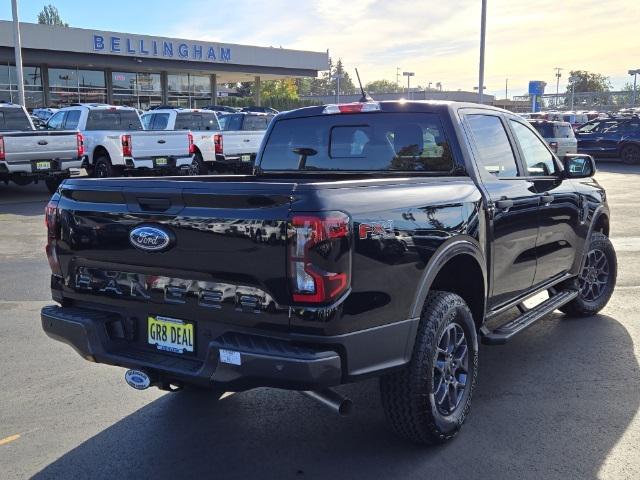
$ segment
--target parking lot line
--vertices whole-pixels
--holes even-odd
[[[8,444],[20,438],[21,436],[20,434],[16,434],[3,438],[4,439],[0,439],[0,446]]]

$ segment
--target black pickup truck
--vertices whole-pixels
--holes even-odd
[[[556,308],[572,316],[590,316],[605,307],[616,282],[616,255],[609,238],[609,212],[604,191],[592,177],[596,166],[588,155],[572,155],[559,160],[526,121],[506,111],[476,104],[417,102],[367,102],[306,108],[279,114],[269,126],[252,175],[195,177],[65,180],[46,208],[52,295],[57,304],[41,310],[42,327],[49,336],[69,344],[87,360],[128,368],[126,381],[135,388],[207,387],[216,391],[238,391],[264,386],[302,391],[341,412],[349,404],[330,387],[374,376],[380,377],[382,404],[396,432],[418,443],[441,443],[457,434],[469,410],[478,368],[478,343],[502,344]],[[543,292],[544,297],[528,309],[523,302]]]

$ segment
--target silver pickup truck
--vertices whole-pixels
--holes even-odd
[[[145,131],[136,108],[98,104],[80,104],[60,109],[47,121],[47,130],[53,130],[74,128],[81,133],[84,141],[85,159],[83,165],[89,174],[95,177],[113,177],[138,174],[151,175],[158,175],[182,173],[191,173],[195,148],[192,134],[187,131]]]
[[[22,186],[43,179],[52,194],[57,188],[61,181],[70,176],[70,168],[80,168],[84,151],[82,135],[74,131],[63,130],[57,131],[36,131],[28,114],[22,106],[9,103],[0,103],[0,181],[7,182],[11,181]]]
[[[223,131],[216,152],[216,162],[214,169],[225,171],[230,170],[238,172],[250,172],[253,168],[256,156],[266,132],[268,125],[275,115],[271,114],[248,112],[240,112],[231,114],[219,114],[219,121]]]

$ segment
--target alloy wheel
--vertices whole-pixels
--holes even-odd
[[[444,415],[451,415],[460,404],[468,385],[469,359],[469,350],[466,336],[462,327],[456,323],[451,323],[443,331],[438,342],[433,374],[433,389],[435,401],[439,412]]]
[[[597,300],[605,291],[608,284],[610,271],[609,264],[607,257],[603,251],[598,249],[593,249],[588,252],[585,263],[579,278],[580,295],[586,300],[591,302]]]

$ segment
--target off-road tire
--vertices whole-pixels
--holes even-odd
[[[106,178],[115,177],[119,176],[119,171],[115,168],[113,166],[110,160],[107,156],[99,156],[96,160],[93,166],[92,176],[96,178]]]
[[[455,294],[442,291],[432,291],[428,295],[423,308],[412,355],[410,362],[400,370],[383,376],[380,380],[381,399],[385,414],[395,432],[406,439],[419,444],[435,444],[442,443],[452,438],[457,434],[470,410],[471,400],[477,377],[478,359],[478,345],[475,325],[471,312],[463,299]],[[467,381],[462,398],[457,406],[448,416],[440,412],[436,403],[434,388],[434,366],[438,353],[438,345],[445,330],[454,323],[462,327],[468,346],[468,372]]]
[[[577,317],[585,317],[594,315],[604,308],[607,304],[611,297],[615,288],[617,273],[617,258],[615,250],[609,238],[601,232],[594,232],[591,236],[589,244],[585,251],[587,255],[594,250],[598,250],[604,254],[608,263],[609,271],[606,284],[601,295],[594,299],[590,300],[583,295],[579,277],[571,280],[571,284],[566,284],[565,287],[576,288],[580,291],[579,296],[570,302],[559,308],[559,310],[570,316]],[[585,272],[583,268],[581,275]]]
[[[64,179],[64,177],[56,176],[52,176],[54,177],[49,177],[45,178],[45,184],[47,189],[50,194],[54,194]]]
[[[640,146],[634,145],[628,145],[623,147],[620,154],[622,161],[626,164],[635,165],[640,164]]]

